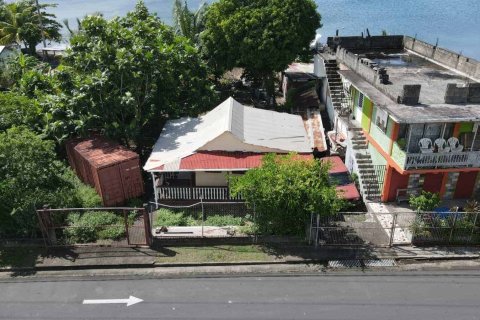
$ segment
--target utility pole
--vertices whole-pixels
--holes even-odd
[[[41,31],[42,40],[44,48],[46,48],[46,42],[45,38],[43,25],[41,15],[40,8],[38,0],[34,0],[36,1],[36,6],[38,17],[39,26]]]

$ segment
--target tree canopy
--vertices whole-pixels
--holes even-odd
[[[202,51],[210,66],[220,75],[225,71],[237,67],[244,68],[246,73],[252,77],[271,81],[273,72],[283,71],[309,44],[315,36],[316,29],[321,28],[321,16],[316,10],[316,5],[313,0],[259,0],[255,1],[235,0],[220,0],[211,5],[207,11],[205,31],[201,34]]]
[[[328,174],[329,164],[317,160],[300,158],[297,154],[282,155],[268,154],[263,158],[261,167],[249,170],[243,176],[231,176],[230,185],[233,194],[241,193],[248,203],[255,206],[258,226],[262,232],[279,235],[302,235],[305,231],[305,223],[310,218],[310,214],[333,215],[345,206],[345,201],[338,197],[335,187],[330,184]]]
[[[28,53],[35,54],[35,47],[41,42],[43,38],[50,40],[59,41],[61,38],[60,30],[61,26],[55,19],[55,15],[47,12],[46,9],[55,5],[47,4],[41,4],[37,7],[35,0],[19,0],[19,1],[8,3],[0,3],[0,44],[8,44],[15,43],[24,45]]]
[[[62,64],[55,72],[58,85],[55,94],[48,97],[44,105],[50,119],[49,125],[50,131],[57,139],[89,129],[99,130],[129,146],[141,147],[145,136],[157,137],[163,121],[168,118],[189,115],[195,115],[210,108],[216,101],[212,100],[214,96],[211,84],[208,79],[207,70],[196,49],[185,37],[175,35],[171,28],[165,25],[154,15],[149,13],[143,2],[139,1],[134,10],[125,16],[107,20],[100,15],[88,16],[81,21],[81,29],[71,37],[71,45]]]

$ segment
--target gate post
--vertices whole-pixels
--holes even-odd
[[[394,239],[394,235],[396,227],[395,227],[398,215],[398,213],[396,212],[391,214],[393,215],[392,220],[391,233],[389,241],[389,247],[392,247],[393,245]]]
[[[129,231],[128,228],[128,220],[127,213],[125,209],[122,210],[123,213],[125,229],[127,240],[127,244],[130,245]]]
[[[476,214],[473,224],[471,233],[469,241],[471,243],[473,239],[473,235],[475,230],[477,221],[479,214],[479,212],[476,212]]]
[[[37,209],[36,211],[37,217],[39,221],[39,225],[42,235],[42,237],[44,241],[45,248],[48,248],[49,243],[48,236],[48,232],[43,220],[43,216],[42,216],[46,207],[45,205],[43,210],[41,210]]]
[[[202,239],[204,236],[204,229],[205,217],[205,213],[203,201],[203,195],[201,195],[200,198],[202,214],[202,219],[201,234]]]
[[[146,245],[149,246],[153,245],[152,244],[152,231],[151,227],[150,214],[148,208],[148,204],[144,204],[143,207],[143,209],[141,209],[143,217],[144,222],[145,236]]]

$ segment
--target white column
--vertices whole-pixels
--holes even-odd
[[[158,208],[158,193],[156,183],[155,177],[155,173],[153,172],[151,172],[152,177],[152,181],[154,190],[155,204],[157,210]]]

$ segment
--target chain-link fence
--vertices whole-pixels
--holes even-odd
[[[45,208],[37,211],[40,229],[43,237],[44,243],[46,247],[81,245],[137,246],[146,246],[151,244],[150,222],[145,208],[72,208],[53,209]]]
[[[330,216],[312,215],[307,227],[307,237],[314,246],[329,245],[367,245],[379,247],[386,247],[396,245],[429,245],[440,244],[447,245],[480,244],[480,228],[479,213],[455,212],[426,212],[416,213],[411,211],[390,213],[378,212],[343,212]]]
[[[250,206],[244,202],[201,202],[203,201],[189,205],[170,205],[158,203],[151,203],[150,208],[150,215],[153,234],[155,238],[215,238],[239,236],[255,236],[255,213],[254,206]]]

